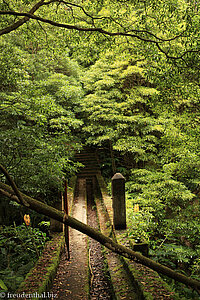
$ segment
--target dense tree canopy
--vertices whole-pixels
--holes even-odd
[[[6,34],[15,30],[32,19],[55,26],[65,28],[71,30],[76,30],[86,32],[98,32],[102,34],[114,37],[122,36],[126,38],[131,38],[152,44],[158,48],[167,58],[184,60],[190,57],[194,58],[199,52],[197,41],[198,33],[197,26],[199,22],[198,11],[198,2],[188,1],[174,0],[163,3],[159,1],[150,1],[146,2],[140,1],[100,1],[96,2],[92,1],[75,1],[69,2],[61,0],[56,0],[44,1],[15,1],[11,4],[6,1],[2,1],[0,14],[3,16],[4,25],[0,31],[0,35]],[[24,17],[15,20],[15,17]]]
[[[44,0],[40,1],[18,0],[13,1],[1,0],[0,6],[0,160],[10,173],[21,190],[42,201],[55,202],[62,185],[63,177],[70,178],[81,165],[74,160],[74,153],[84,145],[96,146],[99,151],[103,175],[109,180],[115,170],[122,172],[126,179],[129,234],[147,239],[151,246],[151,255],[156,259],[197,278],[199,273],[199,257],[200,251],[199,236],[200,150],[199,133],[200,129],[199,106],[200,92],[199,83],[199,34],[199,1],[179,0],[157,1],[124,0],[80,1]],[[140,210],[135,212],[133,208],[135,204],[139,204]],[[1,181],[6,182],[5,177],[1,174]]]

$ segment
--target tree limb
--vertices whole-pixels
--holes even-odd
[[[7,34],[21,26],[25,23],[31,18],[29,17],[24,15],[25,17],[9,26],[0,30],[0,35],[2,35]],[[31,14],[32,14],[37,10],[43,5],[45,0],[42,0],[40,1],[34,5],[32,9],[28,12]]]
[[[124,32],[113,32],[105,30],[100,27],[80,27],[76,25],[67,24],[65,23],[61,23],[35,15],[31,12],[25,13],[27,12],[6,11],[0,11],[0,15],[9,15],[20,16],[24,16],[27,22],[30,19],[34,19],[51,25],[54,26],[68,29],[72,29],[80,31],[99,32],[107,35],[114,36],[123,36],[134,37],[143,41],[148,42],[154,43],[156,44],[160,42],[169,42],[174,40],[180,37],[183,33],[183,32],[176,36],[172,38],[167,39],[163,39],[150,32],[146,30],[142,30],[132,29],[130,31]],[[143,37],[135,33],[144,33],[150,35],[156,39],[151,39]],[[1,29],[0,34],[1,35],[11,32],[9,31],[4,33]],[[19,27],[11,29],[14,30],[18,28]]]
[[[159,43],[156,43],[156,45],[160,51],[161,52],[164,54],[165,54],[166,58],[176,60],[183,60],[184,56],[189,53],[200,53],[200,49],[198,50],[193,50],[195,49],[188,50],[184,52],[179,56],[172,56],[170,55],[160,47]]]
[[[67,218],[63,212],[36,200],[23,194],[22,195],[23,197],[29,205],[29,208],[39,213],[54,219],[71,227],[85,234],[99,242],[110,250],[131,260],[135,260],[135,257],[142,264],[156,271],[185,284],[193,288],[198,292],[200,291],[200,281],[190,278],[189,278],[182,274],[176,272],[171,269],[160,264],[144,256],[143,255],[115,242],[111,239],[95,229],[91,227],[68,215]],[[14,195],[12,189],[7,185],[1,182],[0,183],[0,193],[19,203],[18,196]]]
[[[5,168],[0,164],[0,169],[6,177],[11,186],[12,186],[13,190],[18,198],[20,203],[21,204],[27,207],[30,205],[23,199],[23,198],[17,187],[15,183],[12,179],[11,177]]]
[[[53,0],[45,4],[44,0],[37,3],[28,13],[24,12],[6,11],[0,11],[0,15],[5,15],[24,16],[24,18],[13,24],[1,30],[0,31],[0,36],[6,34],[10,33],[11,31],[15,30],[26,22],[30,19],[34,19],[51,25],[57,27],[80,31],[89,32],[97,32],[114,37],[115,36],[122,36],[135,38],[145,42],[152,43],[156,45],[160,52],[164,54],[168,59],[178,60],[183,59],[184,56],[189,53],[199,53],[200,51],[193,49],[184,51],[181,55],[175,56],[169,55],[168,52],[163,49],[160,45],[161,43],[168,42],[172,41],[181,37],[185,31],[180,33],[180,34],[171,38],[167,39],[163,39],[148,31],[144,30],[130,29],[132,30],[121,32],[113,32],[105,30],[100,27],[82,27],[75,25],[61,23],[48,19],[37,16],[33,14],[37,9],[43,5],[48,5],[46,4],[53,3],[58,2],[58,3],[62,2],[66,4],[67,2],[63,1],[59,1]],[[144,34],[151,36],[153,38],[146,38],[141,35]],[[85,14],[85,10],[83,9],[83,10]]]

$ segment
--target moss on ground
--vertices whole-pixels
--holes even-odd
[[[111,285],[113,292],[113,299],[132,299],[130,300],[136,299],[140,299],[142,298],[138,298],[138,291],[136,291],[135,286],[127,274],[123,267],[123,265],[118,255],[113,253],[109,250],[104,247],[103,246],[104,258],[104,259],[106,263],[107,272],[109,272],[109,277]],[[98,194],[95,200],[96,200],[98,219],[100,227],[102,233],[108,236],[112,233],[112,225],[109,219],[109,215],[106,213],[104,204],[101,200],[100,194],[99,196]]]
[[[124,257],[120,257],[121,263],[123,267],[129,275],[131,282],[134,282],[135,287],[138,292],[139,297],[141,297],[137,299],[144,299],[148,300],[159,299],[165,299],[165,297],[170,300],[172,299],[175,300],[181,298],[172,290],[168,284],[164,282],[157,272],[154,271],[145,266],[142,265],[138,262],[134,261],[132,262]],[[112,225],[112,214],[111,210],[112,204],[112,199],[108,196],[104,181],[101,176],[97,176],[98,183],[101,190],[102,198],[102,202],[103,208],[101,208],[101,212],[105,211],[104,212],[106,216],[106,221]],[[121,244],[123,244],[128,247],[130,246],[129,239],[126,233],[126,229],[122,231],[113,231],[114,239]],[[119,273],[120,271],[117,266],[116,269],[113,268],[114,273],[119,277],[123,275]],[[106,230],[104,222],[104,230],[105,230],[104,234],[108,235],[108,230]],[[119,292],[119,297],[121,296]]]
[[[57,268],[60,260],[60,256],[64,248],[64,244],[65,242],[63,233],[54,234],[52,240],[46,243],[45,247],[42,254],[36,264],[27,275],[23,283],[21,284],[16,293],[21,294],[25,293],[28,294],[33,294],[40,295],[49,290],[56,273]],[[39,297],[34,297],[31,299],[36,299]]]

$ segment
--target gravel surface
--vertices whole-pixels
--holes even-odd
[[[90,238],[89,239],[89,256],[90,278],[90,299],[94,300],[97,299],[102,299],[106,300],[113,299],[108,274],[106,274],[106,270],[105,261],[102,251],[102,246],[96,241]],[[87,209],[88,225],[94,228],[99,229],[99,225],[98,225],[96,209],[93,196],[93,188],[91,182],[87,182],[86,186],[87,190]]]

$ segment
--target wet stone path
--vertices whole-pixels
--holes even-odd
[[[70,262],[67,259],[66,251],[62,254],[60,262],[51,292],[52,294],[57,295],[56,299],[61,300],[67,299],[68,300],[84,300],[88,299],[88,276],[87,269],[88,265],[87,242],[87,238],[85,235],[74,229],[69,228],[70,240]],[[75,198],[72,215],[76,218],[86,224],[87,219],[86,210],[85,187],[85,179],[79,179],[77,188],[78,190]]]

